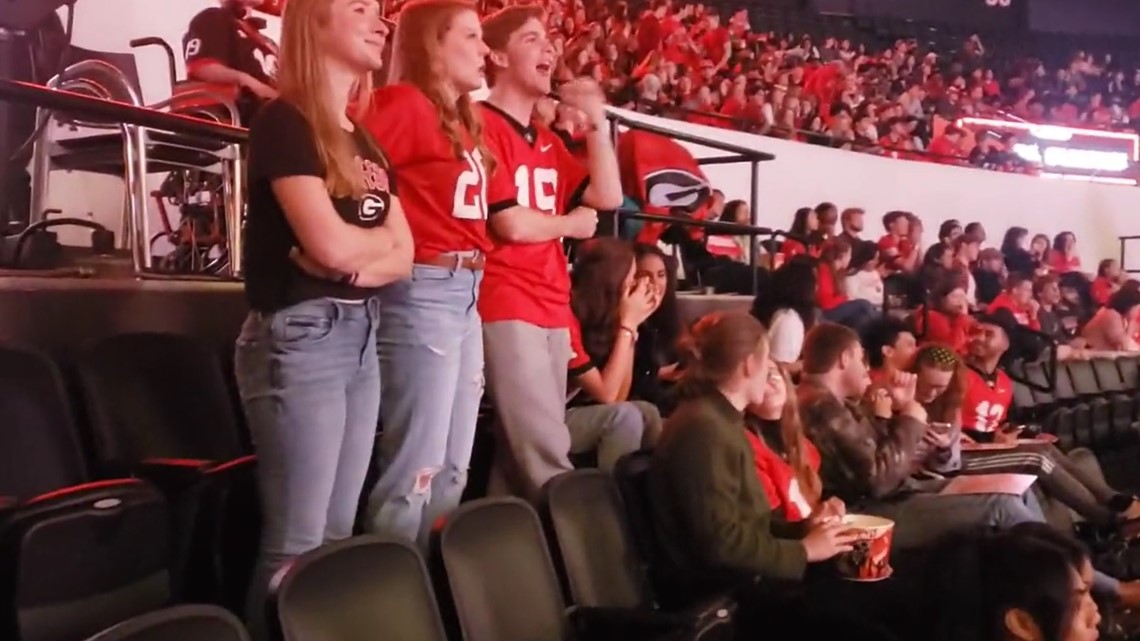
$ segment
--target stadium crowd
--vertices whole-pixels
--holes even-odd
[[[1066,64],[1056,67],[1023,51],[993,54],[976,34],[948,51],[914,38],[892,39],[851,29],[840,35],[825,33],[777,33],[743,9],[727,12],[723,6],[670,0],[655,0],[641,12],[625,2],[565,3],[555,0],[544,3],[550,12],[550,36],[560,59],[555,82],[581,76],[592,77],[604,86],[612,104],[707,125],[897,157],[1027,172],[1028,167],[1009,151],[1016,140],[1006,132],[975,131],[952,124],[960,117],[1000,115],[1007,119],[1102,129],[1131,130],[1131,121],[1140,115],[1140,70],[1107,54],[1073,51]],[[581,129],[572,112],[559,114],[557,125],[572,134]]]

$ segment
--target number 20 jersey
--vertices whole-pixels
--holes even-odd
[[[559,137],[546,127],[522,124],[489,103],[481,103],[485,140],[499,162],[489,184],[489,214],[491,218],[517,204],[553,216],[562,216],[578,204],[588,184],[588,173],[582,163],[568,151]],[[569,275],[561,238],[537,243],[507,243],[496,240],[495,248],[488,255],[478,308],[484,322],[520,321],[545,328],[565,328],[571,324]]]
[[[492,248],[486,231],[488,181],[482,157],[471,137],[464,132],[464,151],[462,159],[458,157],[444,132],[436,108],[418,88],[402,83],[380,88],[372,95],[371,104],[360,120],[385,152],[400,184],[400,198],[414,241],[416,262],[426,262],[448,252],[477,250],[487,252]]]

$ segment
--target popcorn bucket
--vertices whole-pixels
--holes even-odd
[[[890,552],[893,536],[894,522],[889,519],[868,515],[848,514],[843,518],[843,523],[858,533],[858,540],[854,542],[854,550],[837,556],[836,567],[841,577],[848,580],[872,582],[889,578],[893,572],[890,563]]]

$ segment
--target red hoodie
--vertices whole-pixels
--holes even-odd
[[[932,310],[925,314],[923,308],[919,308],[915,313],[914,318],[915,329],[920,334],[922,343],[939,343],[958,353],[964,353],[968,342],[969,336],[975,322],[969,315],[960,315],[952,317],[940,311]],[[924,317],[927,325],[924,332]]]
[[[1040,331],[1041,327],[1037,317],[1036,312],[1022,307],[1011,298],[1008,292],[1004,291],[991,302],[986,311],[991,314],[1002,308],[1008,309],[1020,324],[1036,331]]]
[[[822,266],[818,271],[817,296],[817,302],[820,308],[825,311],[832,309],[848,301],[847,296],[839,291],[832,270],[826,266]]]

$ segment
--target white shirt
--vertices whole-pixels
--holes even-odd
[[[774,314],[769,329],[769,342],[771,346],[770,356],[775,361],[781,363],[793,363],[799,361],[805,336],[805,326],[799,315],[792,309],[781,309]]]
[[[877,307],[882,307],[884,298],[884,287],[881,275],[877,270],[862,270],[849,275],[846,280],[846,289],[848,296],[852,299],[861,299],[869,301]]]

